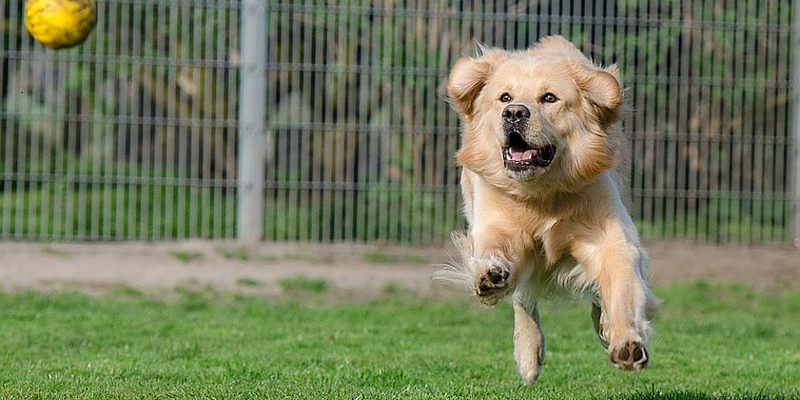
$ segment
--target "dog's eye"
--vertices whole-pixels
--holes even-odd
[[[549,92],[547,92],[541,97],[540,101],[544,103],[553,103],[557,101],[558,99],[555,95]]]
[[[512,99],[511,95],[510,94],[506,92],[501,95],[499,99],[502,102],[507,103],[511,101]]]

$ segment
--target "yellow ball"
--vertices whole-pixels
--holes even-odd
[[[25,26],[33,37],[45,46],[55,49],[71,47],[81,43],[88,35],[95,25],[96,13],[96,6],[94,0],[28,0],[25,6]]]

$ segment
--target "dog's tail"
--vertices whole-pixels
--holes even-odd
[[[447,283],[462,287],[469,291],[474,291],[473,271],[470,270],[470,264],[467,259],[472,252],[472,244],[470,239],[466,232],[462,231],[456,231],[451,234],[451,239],[455,247],[460,254],[461,262],[457,261],[451,256],[449,261],[443,264],[439,264],[440,270],[436,271],[431,277],[433,280]]]

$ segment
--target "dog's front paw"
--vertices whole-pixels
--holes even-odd
[[[609,358],[612,364],[617,367],[624,370],[638,370],[646,367],[649,362],[649,355],[647,349],[642,343],[636,341],[633,341],[622,344],[624,345],[609,350]]]
[[[479,299],[485,304],[489,306],[493,306],[499,303],[512,289],[510,268],[501,261],[493,257],[489,259],[473,260],[478,264],[476,269],[478,273],[475,280],[475,292]]]

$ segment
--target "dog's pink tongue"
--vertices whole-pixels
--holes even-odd
[[[513,150],[515,149],[510,149],[511,160],[516,161],[525,161],[533,159],[538,153],[538,149],[528,149],[523,151]]]

